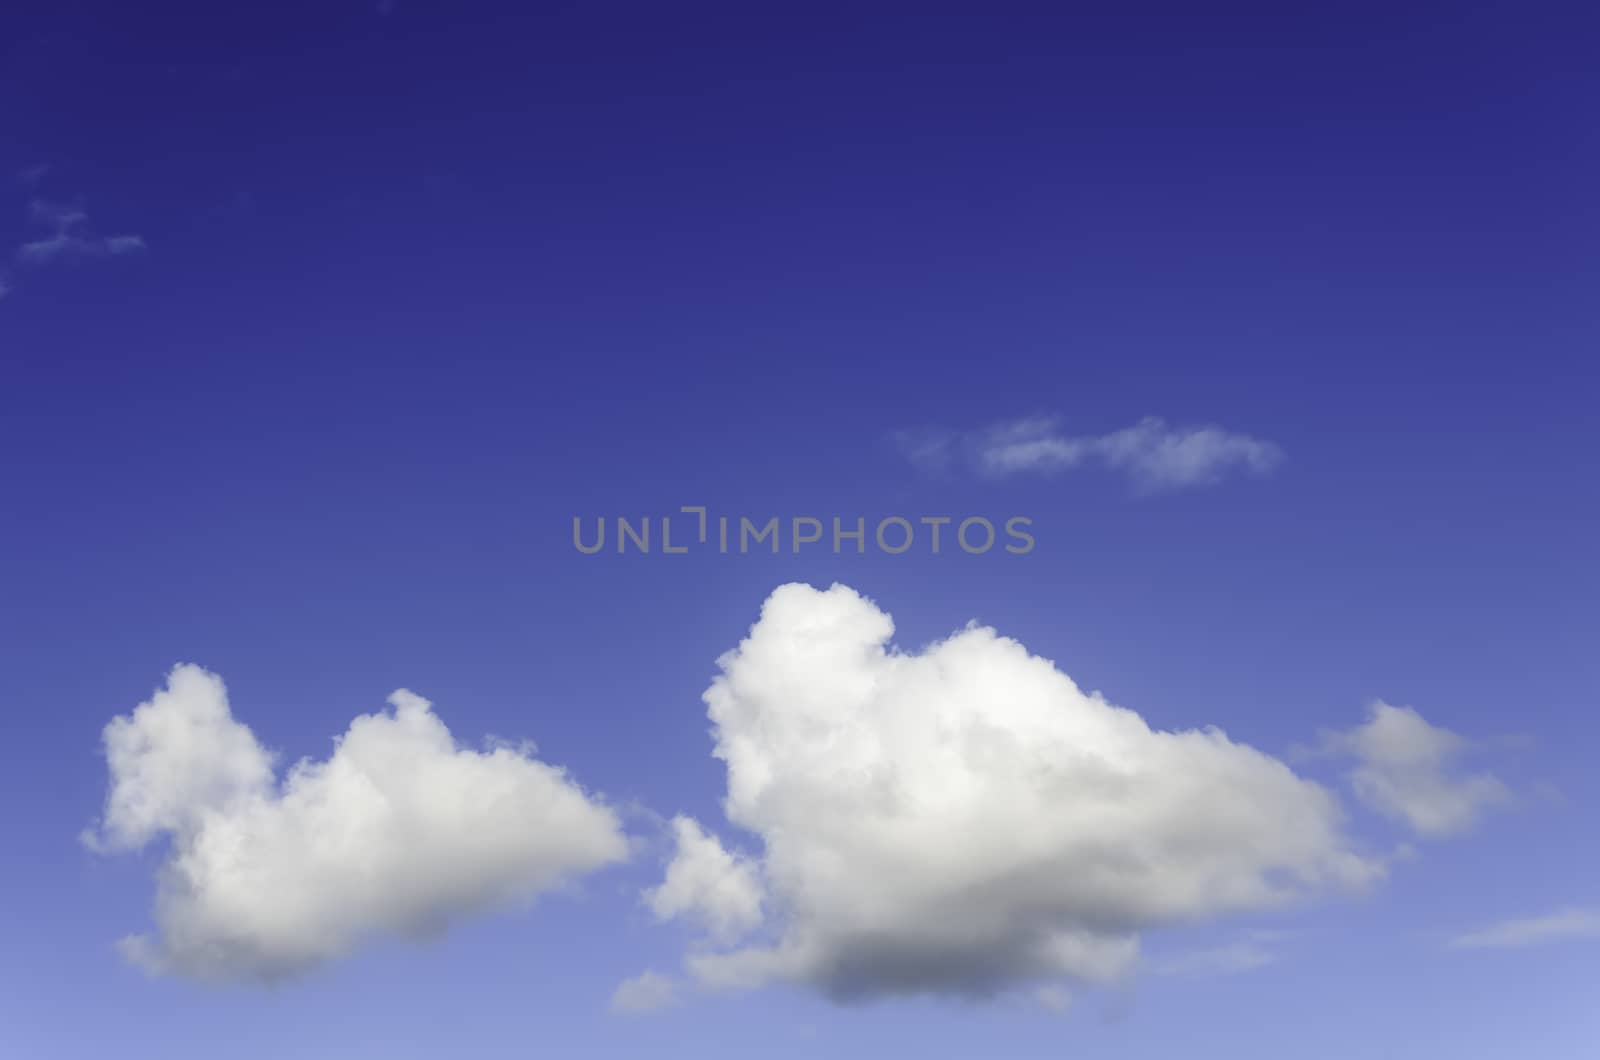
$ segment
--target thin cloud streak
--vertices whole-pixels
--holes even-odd
[[[1285,458],[1282,448],[1273,442],[1214,426],[1172,426],[1159,417],[1147,417],[1130,426],[1101,435],[1064,434],[1056,417],[1034,417],[1005,422],[975,431],[958,432],[930,430],[896,432],[891,438],[903,456],[926,473],[941,474],[960,469],[990,479],[1025,474],[1051,475],[1092,467],[1123,474],[1138,493],[1150,493],[1212,485],[1235,473],[1263,475],[1276,469]]]
[[[1571,940],[1600,938],[1600,908],[1571,908],[1544,915],[1508,920],[1450,939],[1449,948],[1459,950],[1512,949]]]

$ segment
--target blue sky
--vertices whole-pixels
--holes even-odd
[[[1600,1033],[1589,994],[1600,960],[1600,861],[1594,850],[1599,500],[1594,471],[1596,171],[1591,17],[1510,5],[918,16],[886,9],[572,9],[395,3],[64,5],[12,13],[0,52],[0,235],[6,251],[0,333],[0,686],[6,717],[0,1052],[30,1056],[343,1056],[877,1055],[884,1047],[949,1056],[1402,1055],[1581,1057]],[[1219,727],[1337,798],[1349,847],[1384,863],[1384,878],[1362,891],[1317,888],[1281,910],[1233,910],[1140,925],[1138,969],[1072,985],[1065,1014],[1039,1003],[1026,977],[982,998],[901,988],[840,1004],[814,968],[744,990],[709,989],[683,963],[710,944],[693,922],[659,922],[647,897],[675,856],[668,818],[688,814],[766,880],[772,912],[785,899],[770,825],[804,833],[814,817],[728,819],[728,773],[702,696],[780,584],[849,585],[889,613],[908,656],[977,620],[1163,731]],[[103,728],[150,698],[180,661],[222,676],[233,715],[282,765],[331,755],[334,738],[401,687],[427,698],[462,748],[527,740],[614,812],[631,852],[524,907],[473,909],[421,942],[379,924],[327,960],[269,985],[143,971],[117,953],[119,938],[155,931],[156,876],[190,824],[131,853],[95,852],[81,840],[108,811]],[[686,504],[748,518],[1029,517],[1036,548],[1001,552],[579,554],[572,519],[665,516]],[[1447,835],[1421,835],[1349,784],[1364,759],[1348,737],[1382,699],[1465,741],[1426,795],[1489,773],[1504,788]],[[674,980],[677,1003],[645,1014],[610,1011],[617,984],[650,969]],[[1539,945],[1451,945],[1501,924],[1560,916]],[[984,457],[1017,433],[1045,446],[1000,474]],[[1010,704],[1009,686],[979,684],[951,716]],[[804,702],[805,681],[789,680],[748,716]],[[1161,455],[1188,439],[1204,473],[1174,473]],[[910,437],[936,440],[943,466],[907,458]],[[1271,962],[1242,972],[1205,957],[1249,951]],[[1105,440],[1159,416],[1131,450]]]

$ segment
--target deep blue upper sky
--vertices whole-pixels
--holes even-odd
[[[929,15],[867,7],[340,3],[59,3],[6,12],[0,36],[0,240],[5,253],[51,233],[29,202],[82,207],[97,236],[139,235],[142,251],[0,269],[0,702],[4,703],[0,1029],[30,1055],[190,1055],[254,1034],[256,1056],[286,1055],[289,1027],[316,1027],[329,1056],[369,1043],[387,1055],[521,1055],[520,1027],[557,1055],[609,1055],[665,1033],[685,1055],[870,1050],[906,1040],[1016,1055],[1169,1056],[1174,1041],[1257,1055],[1404,1055],[1499,1056],[1550,1027],[1548,1056],[1579,1056],[1575,1005],[1594,949],[1457,969],[1430,939],[1477,922],[1597,900],[1600,863],[1581,838],[1600,791],[1590,776],[1600,580],[1595,424],[1600,81],[1593,14],[1509,4],[1230,7]],[[1330,914],[1302,962],[1264,982],[1155,987],[1111,1025],[916,1005],[847,1013],[783,994],[665,1014],[654,1030],[609,1019],[603,999],[616,980],[678,951],[635,907],[651,863],[595,883],[582,903],[470,927],[434,952],[395,948],[266,998],[140,978],[109,947],[148,919],[150,862],[99,860],[76,844],[105,794],[98,732],[186,659],[226,676],[238,715],[289,757],[312,753],[399,685],[425,693],[461,738],[524,737],[614,798],[713,816],[722,788],[698,694],[774,585],[792,579],[856,584],[897,616],[903,642],[916,645],[978,617],[1162,726],[1218,725],[1280,753],[1383,697],[1518,753],[1510,774],[1541,803],[1489,839],[1432,850],[1376,901]],[[897,428],[969,429],[1043,412],[1090,436],[1154,415],[1272,438],[1289,457],[1272,477],[1147,499],[1097,475],[1002,483],[924,479],[886,441]],[[1029,514],[1039,527],[1032,556],[582,557],[569,544],[573,515],[657,514],[700,502],[732,515]],[[1275,1005],[1336,1052],[1306,1054],[1288,1027],[1238,1028]]]

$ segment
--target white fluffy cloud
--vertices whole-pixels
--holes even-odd
[[[91,840],[100,850],[134,849],[170,835],[170,853],[160,871],[155,912],[158,933],[124,940],[124,953],[150,969],[207,979],[270,979],[293,974],[342,955],[375,935],[435,932],[465,914],[526,899],[626,856],[627,844],[615,814],[529,750],[499,746],[480,752],[460,748],[425,699],[403,690],[390,696],[392,711],[355,717],[327,760],[300,760],[278,781],[271,756],[231,713],[222,680],[196,666],[175,667],[164,690],[105,728],[104,743],[112,782],[103,820]]]
[[[762,918],[762,891],[754,864],[727,852],[716,838],[706,834],[696,821],[682,815],[672,821],[677,852],[661,885],[645,893],[646,903],[661,920],[688,916],[698,921],[718,938],[734,938],[759,924]]]
[[[650,899],[660,912],[705,916],[708,908],[767,912],[738,944],[709,939],[688,958],[691,971],[708,984],[753,985],[772,978],[803,982],[839,1000],[909,993],[987,995],[1018,985],[1115,980],[1137,963],[1140,933],[1162,925],[1279,905],[1326,886],[1360,886],[1384,871],[1345,838],[1336,797],[1271,757],[1212,730],[1154,731],[1134,712],[1114,706],[993,629],[972,626],[914,655],[890,648],[891,618],[848,587],[790,584],[775,590],[742,644],[719,659],[720,674],[705,694],[719,758],[727,763],[727,817],[761,842],[761,856],[740,879],[766,892],[759,902],[687,880],[726,879],[738,861],[699,828],[678,827],[680,858]]]
[[[1414,708],[1393,706],[1380,701],[1373,705],[1368,723],[1349,731],[1324,736],[1331,750],[1353,756],[1357,762],[1349,777],[1355,795],[1372,809],[1404,822],[1421,835],[1438,836],[1459,833],[1471,827],[1486,809],[1510,801],[1510,790],[1496,777],[1488,772],[1468,773],[1459,770],[1459,759],[1469,748],[1466,740],[1449,730],[1431,725]]]
[[[1024,473],[1057,473],[1089,466],[1098,466],[1124,473],[1141,493],[1209,485],[1236,471],[1263,474],[1276,468],[1285,457],[1281,448],[1272,442],[1212,426],[1175,427],[1156,417],[1147,417],[1126,428],[1101,435],[1068,435],[1059,430],[1059,421],[1049,417],[1018,420],[967,433],[937,431],[901,432],[894,437],[905,457],[926,470],[946,470],[959,463],[985,476],[1001,477]]]

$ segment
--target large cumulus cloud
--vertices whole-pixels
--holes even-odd
[[[791,584],[774,591],[745,640],[719,660],[720,673],[705,694],[718,755],[727,765],[726,814],[760,848],[753,858],[728,853],[697,824],[678,822],[679,860],[649,899],[658,913],[693,917],[715,929],[689,957],[690,968],[705,983],[751,985],[776,978],[804,983],[845,1001],[906,992],[985,996],[1025,982],[1108,981],[1126,974],[1137,961],[1141,933],[1158,926],[1281,905],[1317,889],[1361,886],[1383,871],[1346,838],[1336,797],[1276,759],[1209,729],[1167,733],[1077,685],[1054,665],[988,628],[972,626],[915,654],[891,648],[891,617],[849,588]]]
[[[271,979],[293,974],[348,952],[371,936],[432,932],[469,913],[531,897],[625,856],[627,845],[614,812],[529,750],[500,746],[480,752],[459,747],[427,701],[403,689],[390,696],[391,711],[356,717],[326,760],[301,760],[277,780],[272,757],[232,714],[222,680],[196,666],[174,668],[166,687],[103,732],[111,785],[103,818],[90,840],[100,850],[131,850],[170,836],[169,855],[160,870],[155,911],[157,933],[124,939],[126,955],[151,969],[208,979]]]

